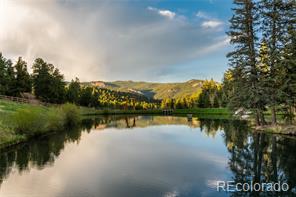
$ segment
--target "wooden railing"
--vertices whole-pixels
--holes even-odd
[[[42,102],[36,99],[30,99],[19,97],[15,97],[3,95],[0,95],[0,99],[6,100],[19,103],[30,104],[37,105],[50,106],[54,106],[55,104],[50,103]]]

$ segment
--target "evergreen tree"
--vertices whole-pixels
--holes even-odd
[[[60,104],[65,102],[66,94],[65,84],[64,80],[64,76],[60,73],[59,69],[55,68],[54,71],[51,76],[51,87],[50,89],[52,93],[52,95],[50,99],[50,102],[56,103]]]
[[[17,96],[17,91],[16,80],[14,68],[12,65],[12,63],[9,63],[7,66],[6,75],[6,79],[7,89],[5,94],[9,96]]]
[[[203,91],[200,95],[198,99],[198,107],[203,108],[208,108],[210,107],[210,103],[209,94],[208,90],[203,90]]]
[[[100,105],[99,100],[99,92],[96,90],[95,90],[92,95],[91,102],[91,106],[94,107],[98,107]]]
[[[294,115],[294,112],[296,108],[296,27],[295,29],[296,24],[295,15],[294,16],[294,20],[290,22],[289,27],[288,34],[286,38],[286,44],[284,49],[283,58],[281,62],[281,67],[280,80],[282,85],[281,88],[282,95],[281,96],[281,103],[283,103],[286,107],[286,112],[289,118],[290,122],[292,122],[292,119]],[[294,9],[296,10],[296,2],[294,5]]]
[[[50,96],[51,97],[50,89],[51,83],[50,85],[51,79],[51,73],[53,72],[53,68],[48,65],[43,59],[39,58],[37,58],[34,63],[32,69],[33,69],[33,73],[32,76],[33,82],[34,92],[37,98],[43,99],[45,101],[49,101]]]
[[[257,62],[257,55],[256,46],[258,39],[256,35],[257,30],[258,18],[257,9],[254,3],[250,0],[234,0],[235,8],[232,9],[234,13],[230,21],[230,30],[228,34],[231,40],[230,41],[234,46],[234,51],[229,53],[227,56],[229,58],[230,64],[233,68],[233,76],[235,80],[234,88],[236,93],[232,96],[237,97],[232,99],[231,100],[233,106],[238,107],[243,107],[247,109],[251,109],[255,110],[256,114],[256,123],[260,125],[260,116],[264,116],[261,111],[265,108],[264,107],[260,93],[258,77]]]
[[[271,108],[272,114],[272,123],[276,124],[277,120],[276,119],[276,107],[279,103],[281,92],[280,93],[282,83],[280,83],[279,76],[280,70],[282,70],[281,58],[284,44],[284,39],[286,32],[287,28],[285,27],[286,23],[286,18],[284,10],[285,10],[285,4],[283,0],[261,0],[259,4],[261,17],[262,23],[261,21],[262,33],[264,41],[267,45],[268,49],[268,59],[266,59],[265,63],[269,68],[269,74],[268,81],[264,87],[267,91],[267,95],[269,95],[268,103]]]
[[[46,63],[43,59],[39,58],[37,58],[34,63],[33,66],[33,72],[32,76],[33,82],[34,92],[37,97],[46,102],[56,103],[60,103],[64,102],[65,96],[65,84],[63,75],[61,75],[58,69],[54,68],[55,67],[51,64]]]
[[[27,63],[24,61],[23,61],[21,57],[19,57],[17,62],[14,67],[15,68],[16,82],[15,81],[16,96],[18,96],[23,92],[31,92],[32,90],[32,84],[31,80],[30,75],[27,70]]]
[[[82,88],[80,94],[80,102],[79,100],[80,105],[85,106],[91,106],[93,100],[92,95],[93,97],[93,88],[91,87],[84,87],[86,88]]]
[[[79,104],[80,87],[80,83],[78,78],[76,78],[74,82],[74,80],[72,80],[68,87],[66,95],[67,99],[67,101],[72,103]]]
[[[9,91],[10,87],[9,87],[12,82],[13,76],[12,71],[14,71],[10,68],[12,68],[12,64],[11,60],[7,59],[3,57],[2,53],[0,53],[0,94],[5,95],[9,93]]]

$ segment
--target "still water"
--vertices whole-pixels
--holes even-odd
[[[0,152],[0,196],[7,197],[86,197],[90,196],[107,197],[130,197],[161,196],[165,197],[184,196],[284,196],[296,196],[296,139],[250,132],[245,122],[229,120],[206,120],[195,118],[190,122],[184,117],[142,116],[110,116],[108,117],[93,117],[84,120],[81,127],[40,138]],[[217,181],[246,182],[250,181],[263,182],[281,181],[289,184],[290,190],[284,193],[260,192],[217,192],[216,187]]]

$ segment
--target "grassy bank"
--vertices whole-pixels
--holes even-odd
[[[17,103],[3,100],[0,100],[0,147],[18,143],[32,137],[44,134],[50,132],[54,132],[62,130],[66,127],[76,125],[80,120],[80,115],[121,115],[136,114],[159,115],[163,114],[163,110],[99,110],[92,108],[81,107],[79,108],[71,104],[67,104],[56,107],[48,107]],[[172,115],[178,115],[182,116],[191,113],[203,118],[216,118],[221,119],[229,118],[232,114],[228,109],[222,108],[213,108],[209,109],[180,109],[174,110]]]
[[[79,123],[80,119],[80,114],[79,109],[75,106],[71,104],[67,104],[56,107],[50,107],[34,106],[26,104],[21,104],[0,100],[0,147],[8,146],[14,144],[24,141],[32,137],[40,135],[44,135],[46,133],[60,131],[68,127],[74,126]]]

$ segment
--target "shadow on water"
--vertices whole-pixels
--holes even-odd
[[[9,175],[14,167],[21,173],[29,170],[33,167],[40,169],[53,165],[56,159],[63,150],[67,143],[79,143],[81,138],[82,132],[90,132],[92,128],[101,129],[112,127],[119,129],[124,128],[146,127],[160,125],[188,125],[189,127],[198,128],[205,134],[210,137],[215,137],[220,130],[223,134],[224,143],[229,153],[228,167],[232,173],[232,178],[236,183],[255,182],[259,183],[268,182],[284,182],[289,184],[290,188],[288,192],[282,193],[275,193],[233,192],[228,195],[233,196],[295,196],[296,182],[296,157],[295,153],[296,147],[296,140],[291,138],[287,138],[280,136],[251,132],[246,123],[235,120],[221,120],[199,119],[194,118],[190,121],[183,117],[147,116],[101,116],[97,117],[91,117],[82,121],[82,125],[78,128],[43,137],[5,150],[0,150],[0,178],[1,184]]]

